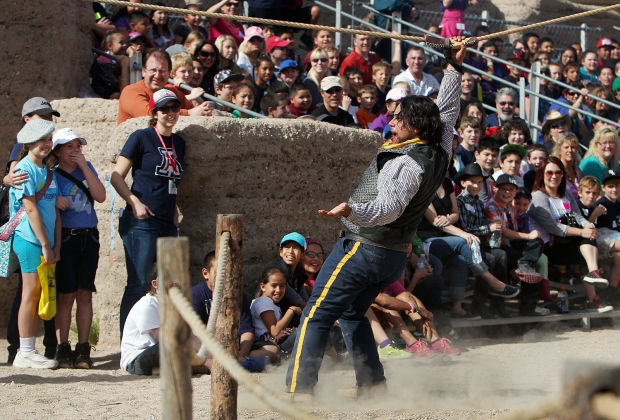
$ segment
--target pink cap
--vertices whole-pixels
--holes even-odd
[[[397,101],[402,99],[407,96],[407,92],[405,89],[401,88],[393,88],[387,93],[386,97],[386,101]]]
[[[256,26],[250,26],[245,32],[244,41],[247,41],[256,36],[261,38],[264,39],[264,35],[263,31],[260,27]]]

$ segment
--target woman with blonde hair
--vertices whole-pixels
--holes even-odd
[[[236,64],[242,69],[248,72],[251,76],[254,81],[255,77],[254,67],[257,62],[259,57],[266,54],[266,48],[265,37],[262,29],[257,26],[251,26],[246,31],[244,40],[239,47],[239,52]]]
[[[572,133],[568,133],[555,142],[552,153],[552,155],[560,159],[564,166],[566,171],[566,183],[567,189],[577,201],[578,197],[579,181],[583,177],[578,165],[578,159],[579,141],[576,135]]]
[[[230,69],[233,73],[239,73],[240,69],[236,63],[238,56],[238,48],[235,39],[230,35],[220,35],[215,41],[215,45],[220,53],[219,58],[219,71]]]
[[[315,107],[323,103],[323,99],[321,94],[320,87],[321,80],[326,76],[328,76],[328,55],[324,48],[318,47],[310,54],[311,67],[307,74],[307,77],[303,80],[303,84],[309,89],[312,97],[312,102]]]
[[[620,166],[619,162],[620,154],[620,149],[619,145],[620,139],[616,130],[610,126],[602,126],[596,130],[594,136],[590,142],[589,148],[584,159],[579,166],[582,172],[583,176],[595,176],[601,183],[604,172],[610,169],[620,171]]]

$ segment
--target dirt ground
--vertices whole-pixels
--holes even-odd
[[[479,419],[500,417],[509,410],[533,406],[559,395],[562,389],[563,373],[570,367],[583,366],[583,361],[617,364],[617,350],[620,346],[620,330],[611,323],[588,331],[579,330],[577,323],[532,326],[517,334],[502,331],[462,332],[458,344],[463,351],[460,356],[427,358],[389,359],[384,362],[388,384],[388,394],[356,401],[345,398],[341,393],[354,384],[353,372],[347,362],[336,364],[326,358],[322,368],[316,395],[309,408],[320,417],[332,419]],[[72,370],[36,371],[15,369],[3,363],[0,368],[0,419],[58,418],[87,419],[95,418],[156,419],[161,417],[159,377],[133,377],[120,370],[118,348],[100,347],[93,354],[95,368],[89,371]],[[256,399],[242,386],[239,393],[239,418],[264,419],[283,418]],[[210,376],[193,377],[193,410],[195,418],[207,418],[209,409]],[[283,396],[286,363],[255,376],[262,383]],[[0,342],[0,360],[6,361],[6,340]]]

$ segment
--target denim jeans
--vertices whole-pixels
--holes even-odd
[[[144,219],[136,219],[130,209],[126,209],[119,223],[119,233],[122,239],[125,253],[127,274],[127,282],[121,302],[120,309],[120,332],[122,337],[125,321],[129,312],[135,303],[145,294],[149,284],[148,273],[156,259],[156,243],[158,237],[178,237],[178,231],[174,224],[165,222],[151,217]]]
[[[462,300],[465,292],[467,279],[468,267],[471,268],[475,275],[480,275],[479,270],[473,270],[479,266],[473,263],[471,249],[467,244],[466,240],[457,236],[446,236],[442,237],[434,237],[424,240],[430,244],[430,253],[442,261],[446,275],[445,277],[449,283],[451,288],[451,298],[454,300]]]
[[[151,376],[154,368],[159,368],[159,343],[147,348],[141,353],[131,362],[127,366],[127,372],[137,375],[144,375]]]
[[[383,367],[380,361],[370,325],[365,313],[380,291],[398,279],[405,267],[407,258],[406,253],[373,246],[343,238],[337,244],[325,262],[316,280],[312,294],[303,312],[287,374],[286,381],[289,392],[310,393],[318,381],[318,373],[330,331],[335,321],[339,320],[347,349],[353,361],[356,377],[357,386],[368,386],[385,381]]]

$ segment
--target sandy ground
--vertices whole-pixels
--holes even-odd
[[[499,331],[478,331],[477,336],[461,337],[458,343],[464,353],[454,357],[391,359],[384,362],[388,383],[388,395],[354,401],[341,396],[341,392],[354,384],[353,372],[347,363],[336,364],[328,360],[323,364],[316,396],[310,407],[315,414],[328,419],[474,419],[499,417],[508,410],[530,407],[560,394],[562,387],[562,375],[567,366],[579,366],[584,360],[600,363],[617,363],[617,353],[620,346],[620,329],[610,324],[587,331],[577,330],[578,324],[565,323],[530,327],[517,335]],[[89,371],[70,370],[30,371],[15,369],[4,364],[0,368],[0,419],[61,418],[94,418],[153,419],[160,418],[159,377],[133,377],[119,370],[119,356],[117,348],[101,347],[93,352],[95,368]],[[265,419],[284,418],[269,409],[241,387],[239,395],[239,418]],[[207,418],[209,409],[210,376],[193,377],[193,409],[195,418]],[[255,376],[259,381],[276,392],[283,392],[285,364]],[[0,342],[0,360],[6,360],[6,340]]]

